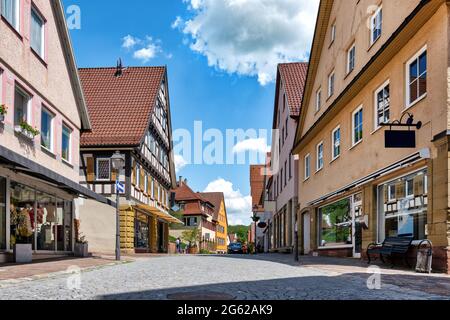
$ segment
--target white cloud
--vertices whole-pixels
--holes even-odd
[[[161,46],[161,41],[157,39],[155,40],[150,36],[146,35],[144,39],[139,38],[131,35],[128,35],[122,38],[122,47],[128,50],[133,49],[133,58],[142,61],[142,63],[146,63],[157,56],[159,54],[164,53],[164,56],[168,59],[172,59],[172,55],[169,53],[165,53],[164,52]]]
[[[190,45],[191,49],[207,57],[208,65],[229,73],[257,77],[261,85],[265,85],[275,80],[277,63],[288,62],[308,59],[317,13],[319,0],[184,0],[188,5],[188,9],[192,11],[193,17],[182,23],[182,18],[176,20],[183,32],[191,38]]]
[[[141,43],[141,40],[130,35],[128,35],[122,38],[122,46],[123,48],[130,49],[136,46],[137,44]]]
[[[176,29],[180,27],[184,22],[184,20],[179,16],[177,16],[175,21],[171,24],[171,28],[174,29]]]
[[[175,155],[174,158],[175,170],[177,173],[181,170],[188,164],[186,160],[180,155]]]
[[[250,152],[248,151],[255,152],[264,153],[270,152],[271,148],[267,145],[266,141],[267,140],[263,138],[260,138],[256,139],[249,139],[238,142],[233,148],[233,153],[237,153]]]
[[[228,218],[229,225],[233,225],[242,224],[248,225],[251,223],[252,209],[252,199],[250,195],[244,196],[239,189],[235,190],[233,187],[233,183],[225,180],[221,178],[216,180],[209,183],[204,192],[223,192],[224,194]]]

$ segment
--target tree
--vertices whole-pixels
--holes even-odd
[[[185,241],[191,244],[191,245],[198,246],[198,242],[200,241],[199,237],[200,237],[199,229],[197,228],[192,228],[194,229],[190,230],[183,231],[181,238]]]
[[[238,238],[238,241],[245,244],[246,243],[248,238],[249,226],[241,225],[238,225],[234,226],[229,226],[228,229],[229,234],[236,234]]]

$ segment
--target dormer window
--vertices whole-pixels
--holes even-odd
[[[382,7],[380,6],[371,17],[371,45],[377,41],[381,36],[382,32]]]

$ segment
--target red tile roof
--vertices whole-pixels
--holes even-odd
[[[123,71],[123,76],[115,77],[116,68],[98,68],[78,69],[92,125],[92,131],[83,133],[80,142],[82,147],[103,146],[137,146],[141,141],[147,129],[160,86],[166,72],[166,67],[130,67]]]
[[[254,206],[258,206],[258,212],[264,212],[264,209],[260,202],[263,194],[265,177],[264,175],[265,169],[265,165],[250,165],[250,181],[252,201],[252,211]]]
[[[285,87],[286,92],[291,115],[292,116],[296,117],[300,115],[300,110],[303,97],[304,88],[306,80],[308,68],[308,63],[304,62],[297,63],[287,63],[279,64],[278,68],[281,79]]]
[[[221,202],[225,203],[224,194],[221,192],[212,192],[210,193],[201,193],[200,195],[204,198],[206,199],[214,205],[214,210],[213,219],[218,222],[220,207],[221,209]]]

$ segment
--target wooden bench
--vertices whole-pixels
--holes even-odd
[[[385,257],[389,257],[394,267],[393,256],[399,256],[403,257],[408,267],[411,267],[408,260],[408,252],[412,244],[414,238],[408,235],[408,236],[387,237],[382,244],[373,243],[368,246],[367,252],[368,260],[368,264],[372,262],[371,255],[378,255],[383,263],[385,263]]]

